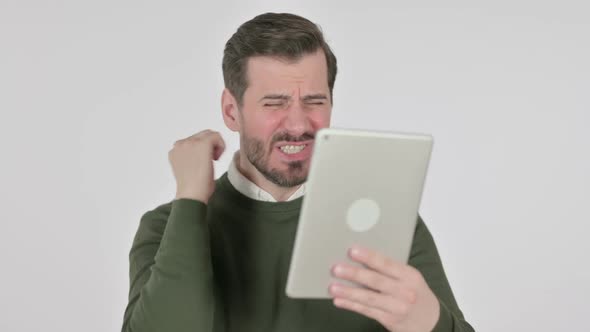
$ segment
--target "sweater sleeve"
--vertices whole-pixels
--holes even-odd
[[[473,328],[465,319],[456,301],[444,271],[440,257],[432,236],[425,224],[420,216],[418,216],[414,239],[408,264],[420,271],[429,286],[438,299],[440,307],[440,312],[439,319],[432,332],[474,332]]]
[[[130,266],[130,283],[129,300],[124,316],[122,332],[175,331],[207,332],[213,330],[214,308],[213,273],[211,258],[209,234],[206,218],[206,206],[203,202],[187,199],[178,199],[146,213],[142,216],[129,256]]]

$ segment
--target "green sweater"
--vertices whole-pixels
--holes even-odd
[[[208,205],[196,200],[178,199],[147,212],[143,215],[130,252],[130,284],[129,301],[124,315],[123,332],[144,332],[153,331],[165,332],[276,331],[325,332],[329,331],[352,332],[386,331],[379,323],[364,316],[334,307],[330,299],[290,299],[285,294],[285,287],[297,223],[303,197],[287,202],[264,202],[251,199],[236,190],[229,181],[226,173],[216,181],[216,187]],[[445,275],[435,244],[423,221],[419,217],[409,263],[420,271],[440,302],[440,318],[434,331],[473,331],[459,309]]]

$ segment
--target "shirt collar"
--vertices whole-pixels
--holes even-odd
[[[228,179],[234,188],[246,196],[255,200],[273,202],[277,202],[275,198],[270,194],[255,184],[243,175],[238,169],[236,164],[239,154],[239,149],[234,155],[229,166],[228,173]],[[305,182],[286,200],[289,201],[296,199],[304,195],[305,191]]]

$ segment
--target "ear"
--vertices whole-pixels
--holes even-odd
[[[228,128],[232,131],[236,132],[240,130],[239,111],[237,101],[229,90],[226,87],[223,91],[221,101],[222,110],[222,114],[224,122]]]

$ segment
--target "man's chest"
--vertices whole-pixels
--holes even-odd
[[[285,289],[294,238],[290,236],[282,236],[278,237],[266,236],[262,233],[252,233],[241,236],[216,233],[212,236],[211,241],[213,267],[216,286],[216,331],[238,332],[257,331],[292,332],[299,331],[311,332],[318,331],[361,332],[386,331],[378,322],[355,313],[335,307],[330,299],[293,299],[286,296]]]

